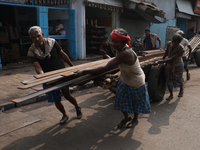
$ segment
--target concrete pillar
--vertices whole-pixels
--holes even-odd
[[[115,11],[112,11],[112,30],[120,27],[119,22],[120,22],[119,17],[120,19],[119,15],[119,12]]]
[[[85,11],[85,7],[84,0],[78,0],[73,3],[72,4],[72,9],[75,9],[76,13],[76,23],[77,39],[77,59],[85,59],[86,57],[86,36],[85,31],[86,33],[86,28]]]

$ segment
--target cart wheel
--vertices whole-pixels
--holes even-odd
[[[200,67],[200,49],[198,49],[195,54],[195,61],[197,66]]]
[[[165,66],[162,64],[161,64],[157,66],[152,66],[149,74],[148,81],[148,91],[150,98],[154,101],[161,101],[163,99],[166,89],[166,84],[167,82],[165,72]]]

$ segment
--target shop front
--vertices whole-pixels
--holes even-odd
[[[99,49],[102,43],[102,37],[107,36],[108,36],[110,41],[111,41],[110,36],[109,36],[113,29],[116,28],[116,22],[120,20],[114,16],[117,16],[115,15],[123,11],[123,7],[119,7],[110,5],[104,5],[100,3],[96,3],[88,1],[89,2],[85,3],[86,9],[86,54],[100,54]]]
[[[195,33],[197,33],[199,31],[198,22],[199,24],[199,20],[200,14],[199,16],[197,8],[198,4],[198,0],[195,7],[193,5],[194,2],[190,1],[182,1],[178,0],[177,2],[176,0],[176,6],[177,10],[176,12],[177,24],[176,22],[177,27],[181,29],[186,34],[186,38],[189,39],[193,37]]]
[[[27,56],[27,52],[29,47],[32,43],[28,34],[28,29],[32,26],[36,25],[40,26],[45,37],[50,37],[56,39],[62,47],[65,52],[73,59],[77,59],[76,38],[76,30],[75,25],[76,27],[75,16],[75,10],[72,10],[70,1],[45,1],[47,0],[41,1],[36,0],[34,1],[28,1],[21,3],[12,2],[8,3],[4,2],[0,2],[0,10],[1,14],[7,14],[0,16],[0,53],[1,63],[4,64],[14,62],[21,60]],[[63,32],[61,33],[56,32],[56,27],[58,20],[64,27]],[[53,32],[50,32],[50,28]]]
[[[149,27],[151,22],[157,23],[166,22],[164,17],[165,13],[154,5],[155,4],[140,1],[140,0],[135,1],[129,0],[125,1],[121,0],[80,0],[76,1],[72,4],[72,8],[76,10],[77,22],[77,27],[76,25],[77,31],[77,55],[78,59],[82,59],[86,58],[86,54],[94,53],[99,55],[99,48],[101,44],[102,39],[100,38],[104,35],[110,35],[111,31],[116,28],[124,28],[128,32],[132,39],[132,41],[137,37],[141,38],[144,34],[144,28]]]

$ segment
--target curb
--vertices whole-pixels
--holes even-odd
[[[43,94],[43,95],[32,98],[22,102],[17,103],[13,102],[9,102],[1,104],[0,105],[0,112],[3,111],[14,108],[30,104],[43,101],[48,99],[48,98],[47,94]],[[73,92],[73,88],[71,88],[70,90],[71,94]]]
[[[14,102],[6,102],[8,103],[4,103],[0,105],[0,111],[2,111],[10,109],[16,107],[16,106]]]
[[[26,105],[33,103],[40,102],[46,100],[47,100],[47,95],[45,94],[46,95],[37,96],[39,97],[32,98],[20,103],[10,102],[5,103],[1,104],[0,105],[0,111],[3,111],[14,108]]]

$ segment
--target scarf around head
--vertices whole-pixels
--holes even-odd
[[[55,43],[55,39],[49,38],[44,38],[44,42],[45,52],[44,54],[43,51],[37,46],[33,43],[30,47],[28,51],[28,56],[32,57],[36,57],[40,59],[42,59],[46,57],[50,58],[51,56],[51,54],[50,53]]]
[[[131,39],[129,35],[127,33],[127,36],[122,35],[118,33],[114,30],[113,30],[110,35],[112,36],[110,37],[114,40],[119,41],[126,41],[128,46],[130,47],[128,48],[131,48],[130,43]]]

